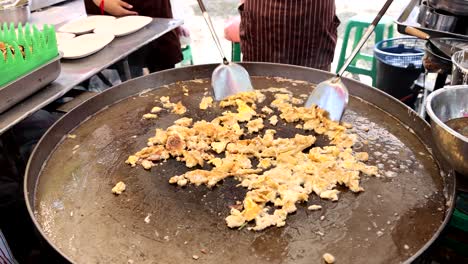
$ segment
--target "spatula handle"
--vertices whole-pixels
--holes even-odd
[[[214,28],[211,18],[208,13],[202,0],[197,0],[203,16],[209,28],[211,34],[220,53],[223,59],[223,63],[226,64],[228,64],[229,63],[224,53],[219,39]]]
[[[386,12],[393,1],[394,0],[387,0],[386,2],[373,21],[369,26],[359,42],[345,62],[337,74],[337,76],[341,77],[344,72],[366,42],[370,36],[374,31],[377,24],[378,24],[382,17]]]
[[[426,33],[420,30],[410,26],[406,26],[404,31],[408,34],[415,37],[426,40],[430,38],[429,34]]]

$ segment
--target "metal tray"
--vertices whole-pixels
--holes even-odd
[[[3,87],[0,87],[0,114],[7,110],[44,87],[55,80],[59,75],[61,70],[61,66],[60,61],[62,55],[61,53],[49,62],[27,74],[7,84]]]
[[[444,37],[459,38],[468,39],[468,36],[466,35],[455,33],[444,31],[437,30],[421,27],[419,23],[416,22],[418,13],[419,5],[420,0],[411,0],[407,6],[402,12],[399,16],[397,20],[395,21],[398,26],[397,27],[399,33],[407,35],[405,31],[406,26],[410,26],[418,29],[423,31],[427,33],[432,37]]]

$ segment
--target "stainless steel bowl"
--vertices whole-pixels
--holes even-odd
[[[429,20],[430,20],[431,13],[433,12],[433,8],[429,6],[427,2],[422,2],[419,7],[419,11],[417,19],[417,22],[423,27],[427,27],[427,24],[430,24]]]
[[[468,0],[428,0],[431,7],[449,12],[456,15],[463,16],[468,16]]]
[[[468,85],[468,47],[467,49],[458,51],[453,54],[452,59],[452,65],[453,63],[452,72],[452,77],[451,84],[454,85]]]
[[[22,5],[11,7],[4,9],[0,9],[0,24],[3,24],[4,22],[8,23],[8,24],[12,22],[16,25],[21,22],[23,25],[29,20],[30,16],[30,8],[29,4],[24,4],[26,5]]]
[[[461,85],[459,86],[449,86],[435,91],[429,95],[426,105],[426,110],[431,119],[431,123],[433,138],[438,148],[449,163],[453,166],[455,170],[468,177],[468,137],[462,135],[446,125],[446,122],[458,118],[468,118],[468,85]]]
[[[430,28],[442,31],[453,32],[456,26],[458,19],[456,16],[444,14],[436,10],[432,13],[433,18],[432,19],[432,25],[429,25],[429,29]]]

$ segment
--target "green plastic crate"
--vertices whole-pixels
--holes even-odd
[[[0,41],[10,45],[13,47],[16,55],[14,56],[8,48],[7,50],[6,60],[0,52],[0,88],[10,82],[15,80],[24,75],[36,69],[57,57],[59,53],[56,39],[55,28],[52,26],[44,25],[42,31],[38,30],[36,26],[27,24],[23,27],[20,23],[16,31],[13,23],[11,23],[9,27],[5,22],[0,30]],[[19,45],[24,47],[25,56],[23,57],[20,50]]]

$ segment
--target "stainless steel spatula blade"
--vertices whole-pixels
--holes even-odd
[[[217,67],[214,71],[212,75],[212,86],[214,91],[215,99],[219,101],[229,96],[242,92],[252,91],[253,88],[250,77],[248,73],[245,68],[237,64],[231,62],[227,64],[222,64]]]
[[[223,60],[223,64],[219,65],[214,71],[212,75],[212,85],[216,101],[217,100],[221,100],[231,95],[241,92],[253,91],[250,77],[246,69],[239,65],[232,62],[229,62],[223,52],[221,44],[213,26],[211,19],[206,9],[202,0],[198,0],[198,3],[213,38]]]
[[[308,99],[305,104],[305,107],[311,107],[315,105],[327,111],[329,115],[329,119],[333,120],[338,121],[340,120],[347,106],[349,98],[348,90],[342,82],[340,77],[335,77],[337,78],[327,80],[318,84],[311,93]]]
[[[305,107],[310,107],[315,104],[329,113],[329,119],[339,122],[346,108],[349,98],[348,90],[341,80],[341,76],[349,65],[350,64],[373,32],[376,26],[391,4],[394,0],[387,0],[386,2],[364,34],[359,42],[353,50],[335,77],[320,83],[317,86],[311,93],[305,104]]]

